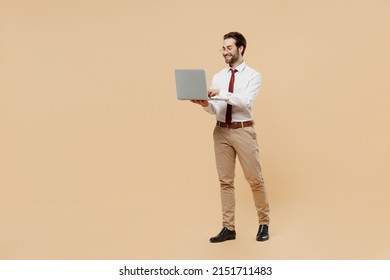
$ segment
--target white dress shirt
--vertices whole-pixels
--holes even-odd
[[[252,108],[253,102],[257,95],[258,95],[261,84],[261,74],[243,62],[236,68],[238,72],[235,73],[235,80],[233,93],[228,92],[228,89],[231,76],[230,66],[215,74],[212,80],[210,89],[220,89],[219,97],[228,98],[228,101],[223,101],[209,100],[209,104],[208,107],[203,107],[206,111],[212,114],[216,114],[216,121],[225,122],[227,103],[232,105],[232,122],[240,122],[252,120]]]

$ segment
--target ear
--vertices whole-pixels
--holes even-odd
[[[239,49],[238,49],[240,54],[242,55],[242,53],[244,49],[244,47],[242,46],[240,46]]]

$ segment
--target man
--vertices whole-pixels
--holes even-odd
[[[223,45],[221,51],[226,63],[230,66],[214,75],[208,97],[216,96],[229,99],[225,101],[190,100],[194,103],[201,105],[207,113],[215,114],[217,122],[214,132],[214,145],[216,162],[220,185],[220,191],[222,206],[222,222],[223,228],[218,235],[209,239],[213,243],[236,239],[235,222],[235,195],[234,180],[236,155],[240,161],[245,177],[251,188],[258,217],[259,226],[256,237],[256,241],[265,241],[269,239],[268,227],[269,223],[269,205],[259,160],[259,151],[256,134],[253,126],[252,109],[253,101],[258,94],[261,83],[261,74],[257,72],[246,64],[243,57],[246,47],[246,38],[238,32],[230,32],[224,36]]]

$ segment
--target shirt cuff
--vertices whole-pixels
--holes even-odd
[[[213,110],[211,102],[209,100],[208,106],[204,107],[202,106],[203,109],[207,112],[213,114],[214,113]]]

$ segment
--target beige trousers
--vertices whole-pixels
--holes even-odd
[[[249,127],[233,129],[229,128],[223,128],[216,126],[214,130],[214,143],[216,163],[220,184],[220,190],[222,206],[222,216],[223,226],[231,230],[235,230],[235,190],[234,183],[236,155],[238,158],[243,170],[244,175],[251,188],[255,206],[257,211],[258,219],[259,224],[269,224],[269,206],[266,189],[262,175],[259,157],[259,150],[256,133],[253,126]]]

